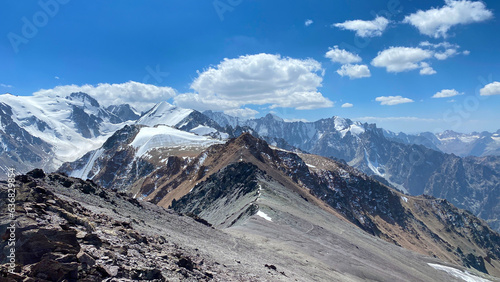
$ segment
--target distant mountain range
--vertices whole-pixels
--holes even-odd
[[[417,135],[409,135],[402,133],[396,134],[385,130],[386,136],[390,139],[407,144],[413,144],[422,145],[435,150],[450,154],[454,154],[461,157],[472,156],[482,157],[489,156],[500,156],[500,130],[494,133],[486,132],[474,132],[469,134],[459,133],[449,130],[444,132],[435,134],[428,132],[421,133]]]

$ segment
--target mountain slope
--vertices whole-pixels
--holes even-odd
[[[116,165],[103,164],[121,178],[135,180],[127,182],[127,190],[137,197],[165,207],[172,205],[177,210],[195,214],[219,228],[235,227],[242,224],[261,210],[254,207],[255,201],[264,190],[270,193],[291,193],[297,198],[333,216],[355,225],[366,232],[390,242],[424,254],[436,256],[446,261],[465,265],[497,275],[500,237],[483,223],[470,214],[459,210],[441,200],[406,196],[391,189],[346,165],[314,155],[300,154],[270,148],[264,141],[255,138],[249,134],[243,135],[224,144],[213,145],[191,158],[184,158],[177,155],[169,155],[165,165],[155,166],[132,165],[141,171],[139,178],[134,178],[138,170],[120,171]],[[105,174],[98,174],[92,179],[97,183],[108,184]],[[455,228],[449,218],[462,222],[463,226]],[[273,209],[261,211],[271,218]],[[121,179],[113,179],[111,186],[120,183]],[[120,159],[125,163],[132,163],[125,159]]]
[[[431,198],[405,196],[346,166],[328,159],[306,154],[296,154],[284,151],[271,149],[262,141],[246,134],[226,144],[213,146],[208,149],[203,168],[207,176],[193,186],[200,177],[199,173],[193,172],[196,178],[184,177],[182,182],[176,182],[177,188],[168,185],[167,193],[161,193],[163,187],[159,185],[157,196],[151,199],[161,205],[167,205],[172,198],[172,208],[187,213],[193,213],[220,228],[231,228],[247,224],[253,216],[260,216],[269,221],[283,223],[280,229],[290,227],[291,216],[304,211],[314,209],[320,214],[326,213],[352,223],[367,232],[394,244],[428,255],[436,256],[446,261],[460,264],[498,275],[500,264],[500,236],[471,214],[457,209],[445,201]],[[173,189],[183,189],[185,195],[174,200],[169,194],[183,195]],[[314,225],[317,221],[309,219],[310,224]],[[303,204],[296,205],[295,200]]]

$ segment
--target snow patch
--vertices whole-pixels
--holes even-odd
[[[82,169],[78,170],[72,171],[69,176],[77,178],[85,179],[89,176],[88,175],[93,167],[96,160],[101,156],[105,149],[101,148],[93,152],[89,160]]]
[[[401,199],[405,202],[407,203],[408,202],[408,198],[403,196],[401,196]]]
[[[259,210],[256,214],[256,215],[261,217],[268,221],[272,222],[271,216],[270,218],[266,213],[265,213]]]
[[[376,174],[382,177],[384,176],[383,174],[379,172],[380,167],[379,166],[378,161],[376,161],[373,163],[370,161],[369,156],[367,152],[366,148],[364,148],[365,159],[368,167],[369,167],[371,171],[372,171]]]
[[[444,271],[453,276],[469,282],[489,282],[489,280],[484,279],[480,277],[473,275],[466,271],[464,271],[451,267],[440,265],[438,264],[428,263],[428,265],[434,268],[434,269]]]
[[[212,133],[217,132],[217,130],[213,128],[206,126],[202,125],[198,125],[198,126],[190,130],[190,132],[200,135],[207,135]]]

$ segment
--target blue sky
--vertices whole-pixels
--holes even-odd
[[[271,112],[290,120],[315,120],[335,115],[370,122],[391,130],[409,132],[453,130],[463,132],[500,130],[500,82],[500,40],[498,36],[500,3],[496,1],[406,1],[402,0],[366,1],[252,1],[248,0],[184,1],[96,1],[42,0],[26,2],[6,1],[2,3],[0,33],[0,92],[21,95],[48,92],[63,93],[72,90],[87,90],[105,103],[118,102],[137,103],[139,108],[146,108],[152,103],[162,100],[199,110],[210,109],[247,117],[264,115]],[[436,95],[456,97],[431,98]]]

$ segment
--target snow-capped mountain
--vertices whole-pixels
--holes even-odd
[[[0,159],[2,166],[0,169],[0,176],[5,176],[8,168],[14,168],[18,171],[27,171],[35,167],[44,168],[50,167],[50,164],[53,157],[52,154],[53,146],[39,138],[32,135],[24,129],[19,126],[13,119],[13,115],[12,108],[8,105],[4,103],[0,103]]]
[[[2,108],[2,147],[1,158],[10,159],[10,164],[20,172],[24,171],[28,168],[39,167],[52,171],[58,168],[63,162],[75,160],[89,151],[100,147],[109,136],[125,125],[133,122],[133,111],[130,107],[125,105],[112,107],[107,109],[99,104],[95,99],[85,93],[77,92],[63,96],[41,94],[32,96],[16,96],[9,94],[0,95],[0,104]],[[39,157],[31,157],[18,158],[11,153],[16,151],[13,146],[27,148],[31,146],[39,147],[30,151]],[[17,144],[13,145],[15,139]],[[8,136],[12,138],[10,142]]]
[[[221,126],[226,127],[226,126],[230,126],[234,128],[241,124],[246,120],[240,118],[231,116],[223,113],[221,112],[214,112],[210,110],[208,110],[201,113],[210,118],[216,122]]]
[[[459,133],[449,130],[440,133],[434,134],[430,132],[426,132],[414,135],[408,135],[403,133],[395,134],[391,132],[387,133],[387,137],[399,142],[407,144],[420,144],[432,149],[444,152],[445,153],[454,154],[461,157],[472,156],[482,157],[487,156],[500,156],[500,130],[494,133],[486,132],[474,132],[469,134]]]
[[[140,125],[153,126],[161,124],[175,127],[181,130],[191,132],[200,135],[210,136],[223,139],[227,139],[229,136],[220,125],[208,117],[195,110],[181,108],[170,104],[166,102],[160,102],[142,116],[136,123]]]
[[[163,167],[170,166],[174,163],[182,164],[188,161],[210,145],[222,143],[221,140],[188,132],[163,124],[152,126],[133,124],[117,131],[99,148],[89,152],[74,162],[64,163],[58,171],[66,173],[71,176],[86,179],[92,179],[104,187],[125,190],[132,186],[153,170]]]

